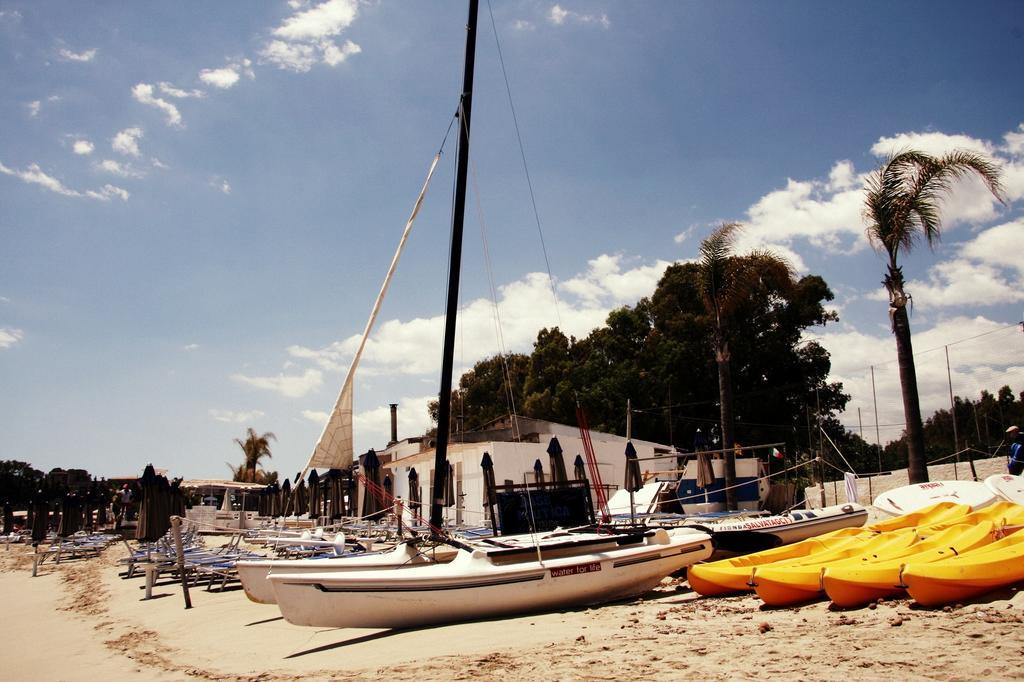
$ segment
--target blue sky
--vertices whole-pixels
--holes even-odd
[[[171,5],[4,1],[0,6],[0,424],[0,458],[25,460],[42,469],[75,465],[105,476],[138,473],[148,461],[189,477],[224,476],[247,426],[278,434],[270,467],[286,477],[303,466],[331,407],[408,213],[453,114],[461,80],[465,8],[461,2],[178,2]],[[474,181],[468,221],[458,368],[501,350],[528,351],[538,328],[556,324],[582,337],[613,308],[650,294],[667,264],[694,258],[699,243],[721,220],[746,222],[741,248],[772,247],[803,273],[821,274],[834,289],[840,322],[812,332],[833,352],[834,375],[854,397],[843,422],[874,438],[873,366],[882,441],[898,436],[901,410],[881,279],[885,261],[868,246],[860,213],[863,177],[894,149],[912,147],[938,154],[959,147],[985,152],[1003,165],[1006,204],[999,204],[974,182],[962,183],[945,207],[944,239],[933,253],[921,245],[904,263],[914,301],[915,348],[926,352],[919,364],[925,412],[948,405],[946,345],[955,393],[969,395],[1007,383],[1024,390],[1024,286],[1024,80],[1024,9],[1019,2],[519,2],[492,7],[559,301],[551,294],[486,2],[481,9],[474,115]],[[389,401],[400,403],[400,434],[413,435],[427,427],[425,403],[437,393],[453,148],[448,146],[356,382],[356,447],[361,450],[387,441]],[[496,339],[480,225],[484,224],[504,346]]]

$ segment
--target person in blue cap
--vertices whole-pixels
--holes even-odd
[[[1024,436],[1016,425],[1012,425],[1006,431],[1007,437],[1011,439],[1009,449],[1008,472],[1012,475],[1020,475],[1024,470]]]

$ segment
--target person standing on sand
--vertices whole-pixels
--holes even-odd
[[[1007,429],[1006,434],[1011,440],[1009,447],[1008,472],[1012,475],[1020,475],[1024,470],[1024,435],[1015,424]]]

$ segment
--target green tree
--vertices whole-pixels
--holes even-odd
[[[982,155],[967,151],[958,151],[939,157],[912,150],[897,153],[868,177],[865,200],[865,216],[868,222],[867,234],[871,243],[888,257],[887,270],[883,283],[888,293],[891,326],[895,337],[906,424],[908,472],[910,482],[915,483],[928,481],[923,430],[907,307],[910,300],[899,259],[901,252],[909,252],[920,238],[924,237],[930,247],[940,238],[941,224],[938,206],[940,200],[949,193],[955,180],[971,174],[979,176],[995,196],[1001,198],[998,167]]]
[[[27,463],[14,460],[0,461],[0,503],[7,502],[17,506],[23,506],[27,504],[34,494],[44,483],[44,474]]]
[[[733,255],[734,240],[741,227],[740,223],[724,223],[701,243],[699,265],[699,293],[706,312],[712,320],[710,342],[717,363],[722,446],[725,450],[725,476],[727,509],[737,509],[735,488],[736,476],[734,447],[734,393],[731,362],[732,358],[731,342],[740,331],[741,318],[738,314],[753,293],[768,281],[781,292],[793,285],[789,265],[778,256],[768,251],[756,251],[744,256]]]
[[[244,453],[244,462],[237,468],[228,463],[228,467],[232,470],[233,480],[247,482],[261,482],[261,477],[257,477],[257,468],[262,467],[261,460],[266,457],[271,459],[270,440],[276,440],[276,436],[270,432],[259,435],[250,426],[247,430],[247,436],[244,440],[240,439],[234,439]]]
[[[522,396],[530,357],[524,354],[509,354],[505,356],[494,356],[480,361],[460,377],[458,388],[452,391],[451,415],[453,419],[462,417],[465,431],[477,429],[499,418],[522,410]],[[438,400],[428,402],[428,409],[431,420],[436,424],[438,416]]]

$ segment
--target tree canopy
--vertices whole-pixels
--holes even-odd
[[[508,355],[511,397],[519,414],[573,425],[577,399],[584,406],[592,429],[623,434],[625,428],[627,398],[633,403],[633,436],[690,449],[698,427],[706,434],[720,421],[716,358],[709,343],[715,322],[700,299],[700,269],[697,263],[674,264],[667,269],[652,296],[610,312],[605,324],[579,340],[554,327],[539,331],[531,355]],[[813,418],[820,400],[822,414],[831,415],[844,408],[849,398],[838,383],[826,382],[830,368],[829,354],[815,341],[801,342],[803,330],[838,319],[823,306],[834,296],[821,276],[809,275],[781,288],[765,277],[736,304],[736,319],[743,321],[730,335],[735,399],[736,440],[744,444],[785,441],[792,448],[808,448],[808,408]],[[503,365],[496,356],[482,361],[463,376],[453,396],[453,415],[463,414],[467,430],[509,413],[501,381]]]

